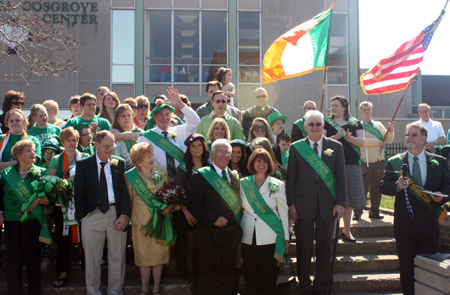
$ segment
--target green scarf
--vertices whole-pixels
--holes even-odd
[[[141,178],[136,168],[134,167],[126,172],[125,175],[133,188],[142,200],[148,207],[149,211],[152,215],[152,217],[144,228],[146,232],[145,236],[155,237],[156,239],[166,241],[166,245],[170,245],[176,240],[176,234],[173,227],[173,220],[170,213],[164,214],[162,220],[158,215],[158,213],[168,207],[168,206],[157,199],[157,198],[145,184]]]
[[[244,192],[248,201],[252,208],[256,213],[277,235],[275,245],[275,251],[274,258],[281,262],[282,262],[285,251],[285,240],[282,222],[280,219],[267,204],[258,189],[254,180],[253,176],[249,176],[241,179],[240,181]]]

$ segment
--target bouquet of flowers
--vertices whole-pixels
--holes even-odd
[[[26,220],[27,218],[27,214],[25,214],[29,206],[38,198],[47,197],[50,202],[57,200],[59,198],[61,202],[64,206],[68,205],[71,198],[73,197],[72,184],[65,179],[60,178],[57,176],[41,175],[41,171],[37,169],[34,169],[29,172],[34,180],[31,184],[32,191],[32,195],[29,199],[27,203],[22,204],[20,215],[21,219]]]
[[[187,192],[183,187],[173,184],[172,186],[168,186],[157,191],[157,195],[161,201],[162,202],[168,206],[173,205],[177,205],[182,204],[183,206],[186,202]]]
[[[169,213],[164,215],[161,211],[172,205],[184,205],[186,202],[187,191],[177,185],[173,184],[172,186],[168,186],[157,191],[156,196],[158,200],[155,199],[153,203],[155,207],[149,207],[150,211],[153,215],[146,226],[142,229],[146,231],[145,236],[153,237],[159,240],[166,241],[167,245],[172,244],[176,237],[176,234],[173,228],[173,221]]]

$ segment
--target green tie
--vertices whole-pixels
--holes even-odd
[[[412,177],[413,175],[414,180],[416,180],[417,185],[421,186],[421,187],[423,186],[422,182],[420,166],[418,162],[418,157],[416,156],[412,158],[414,160],[412,172],[413,172]]]
[[[228,185],[229,183],[226,172],[224,169],[222,172],[222,178]]]

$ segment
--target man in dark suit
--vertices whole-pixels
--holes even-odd
[[[94,145],[98,151],[92,156],[81,160],[76,163],[75,186],[75,201],[77,217],[82,226],[82,241],[85,254],[85,280],[88,295],[101,295],[101,268],[103,249],[106,236],[108,240],[108,283],[107,290],[108,294],[123,294],[122,290],[125,276],[125,256],[127,235],[125,230],[128,224],[130,213],[130,199],[124,179],[125,167],[125,161],[118,157],[112,156],[115,145],[114,135],[110,132],[105,130],[96,134]]]
[[[297,269],[302,295],[311,294],[324,294],[330,280],[333,230],[336,216],[338,220],[343,216],[346,188],[344,155],[341,143],[323,136],[324,118],[322,113],[313,110],[306,113],[304,125],[309,137],[293,143],[290,148],[288,165],[289,171],[286,188],[287,200],[289,207],[289,216],[295,223],[295,231],[297,238]],[[314,234],[316,241],[316,270],[314,284],[313,286],[310,279],[311,257],[313,252]]]
[[[228,204],[224,197],[211,183],[205,175],[201,171],[192,175],[190,189],[188,193],[186,207],[193,214],[198,221],[196,233],[196,239],[198,250],[197,285],[197,295],[215,294],[215,276],[217,272],[217,264],[219,264],[217,294],[229,295],[233,294],[233,286],[237,248],[240,243],[242,233],[239,226],[240,212],[236,215],[236,208]],[[240,183],[238,178],[227,166],[230,159],[232,148],[226,139],[218,139],[213,144],[211,148],[211,155],[214,161],[211,166],[205,169],[216,177],[216,181],[227,180],[235,194],[238,208],[239,211],[239,201]],[[225,226],[228,237],[236,243],[216,243],[215,238],[220,230],[225,230]],[[234,232],[230,225],[233,224],[238,228]]]
[[[448,201],[441,196],[421,193],[419,197],[416,193],[421,191],[415,186],[419,186],[429,191],[439,193],[450,194],[450,171],[445,158],[428,152],[424,150],[427,140],[427,129],[419,123],[415,122],[406,126],[406,141],[407,152],[390,158],[379,186],[381,194],[396,196],[394,215],[394,230],[400,267],[400,279],[404,295],[414,295],[414,256],[422,254],[433,254],[437,252],[439,239],[439,222],[446,215],[446,211],[440,208],[439,204]],[[402,164],[408,164],[411,177],[405,180],[408,191],[407,195],[410,205],[408,209],[404,188],[403,177],[394,172],[401,170]]]

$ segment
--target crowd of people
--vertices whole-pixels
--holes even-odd
[[[440,193],[450,194],[450,172],[446,159],[438,155],[446,137],[441,124],[430,119],[430,107],[424,103],[419,106],[420,120],[407,125],[405,140],[407,151],[388,160],[385,145],[394,141],[394,121],[386,127],[373,119],[373,104],[366,101],[360,104],[361,121],[351,116],[347,97],[336,96],[331,99],[331,112],[327,116],[316,110],[315,101],[305,101],[302,118],[294,118],[290,136],[285,130],[289,118],[267,104],[269,97],[265,88],[257,88],[254,95],[255,105],[244,112],[233,106],[234,86],[231,82],[231,70],[223,68],[218,72],[218,81],[209,81],[206,86],[208,101],[194,112],[188,98],[171,87],[152,102],[145,96],[121,99],[104,85],[93,94],[87,93],[69,98],[70,119],[58,119],[58,104],[52,100],[32,105],[28,118],[23,114],[24,94],[11,90],[6,93],[0,118],[2,132],[0,144],[0,225],[4,223],[8,295],[22,294],[22,260],[27,268],[28,294],[40,294],[40,272],[48,270],[52,230],[57,244],[56,269],[60,274],[53,284],[56,289],[70,284],[70,249],[74,243],[82,243],[87,294],[101,295],[101,266],[105,259],[108,265],[108,294],[122,294],[125,277],[126,246],[132,240],[135,264],[141,271],[141,294],[159,294],[163,267],[170,262],[170,247],[175,244],[178,275],[189,282],[192,294],[237,294],[242,265],[244,264],[245,294],[275,294],[279,262],[288,254],[290,237],[295,234],[297,242],[297,270],[301,294],[325,294],[330,283],[332,242],[341,236],[344,242],[355,243],[357,238],[351,232],[350,219],[359,220],[366,205],[366,195],[370,192],[369,219],[383,219],[380,208],[381,193],[395,196],[395,233],[399,255],[402,288],[405,294],[414,294],[413,256],[424,253],[436,253],[439,235],[438,221],[443,214],[440,206],[445,200]],[[38,185],[42,175],[56,176],[73,187],[73,195],[67,201],[61,195],[51,199],[46,193],[50,188]],[[173,204],[162,199],[158,192],[175,184],[187,192],[184,202]],[[405,189],[412,185],[430,191],[428,202],[412,193],[405,194]],[[316,259],[314,282],[310,280],[311,260],[314,244]],[[409,179],[398,173],[403,163],[409,164]],[[336,232],[336,224],[342,217],[344,226],[342,233]],[[153,289],[148,285],[153,276]]]

